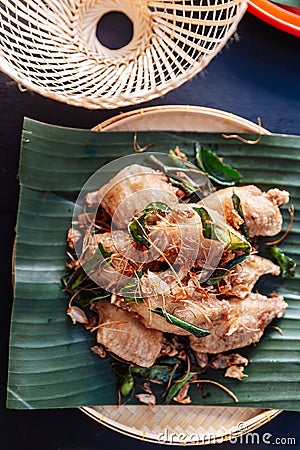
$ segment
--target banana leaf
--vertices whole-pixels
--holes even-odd
[[[66,313],[69,298],[61,290],[61,278],[65,273],[66,232],[70,224],[76,197],[81,188],[92,173],[113,159],[133,153],[133,133],[97,133],[86,130],[77,130],[53,126],[25,119],[21,141],[21,151],[19,177],[21,186],[16,237],[14,298],[11,325],[7,398],[7,407],[16,409],[69,407],[117,404],[116,382],[109,361],[98,357],[90,352],[90,347],[94,342],[94,336],[79,325],[74,326]],[[234,392],[239,400],[238,406],[244,406],[300,410],[300,281],[298,273],[294,279],[285,279],[266,276],[260,281],[259,291],[268,294],[273,291],[284,296],[289,305],[284,317],[274,323],[282,329],[283,336],[273,328],[268,328],[260,344],[239,350],[250,361],[246,369],[247,377],[240,381],[223,377],[223,371],[211,371],[204,376],[221,383]],[[162,132],[140,132],[138,138],[141,146],[154,142],[153,151],[167,152],[177,145],[192,158],[196,141],[202,143],[222,157],[226,163],[238,169],[243,176],[242,184],[253,183],[264,189],[276,186],[290,191],[296,214],[292,231],[280,246],[285,253],[300,263],[300,137],[279,135],[263,136],[259,144],[250,146],[233,139],[224,139],[221,135],[209,134]],[[192,404],[234,406],[232,399],[215,385],[205,385],[205,395],[193,385],[191,389]],[[283,212],[286,228],[289,218],[286,207]]]

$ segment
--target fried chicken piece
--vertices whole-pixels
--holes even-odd
[[[288,203],[289,201],[289,192],[288,192],[284,190],[280,190],[277,188],[273,188],[262,194],[270,200],[273,204],[278,206],[279,207]]]
[[[131,244],[131,240],[128,232],[121,230],[115,230],[113,231],[94,235],[95,241],[97,245],[100,243],[110,252],[115,253],[126,253],[128,248]]]
[[[107,232],[93,235],[89,240],[89,244],[83,262],[89,259],[95,252],[98,248],[98,245],[101,243],[105,249],[113,254],[112,265],[117,271],[128,276],[133,276],[142,263],[145,270],[147,267],[145,265],[154,261],[162,254],[154,248],[151,248],[146,252],[135,244],[127,231],[123,230],[114,230],[111,232]]]
[[[226,320],[213,322],[208,329],[212,334],[200,339],[193,336],[190,337],[190,344],[192,349],[198,352],[209,353],[220,353],[232,349],[240,348],[258,342],[263,334],[266,327],[273,319],[281,317],[288,305],[281,296],[267,297],[260,294],[252,293],[243,300],[235,298],[228,300],[230,311]]]
[[[204,205],[225,215],[226,221],[236,229],[239,221],[239,217],[234,209],[231,196],[235,193],[240,198],[247,228],[250,237],[259,236],[272,236],[277,234],[281,231],[282,223],[282,218],[279,206],[286,204],[289,200],[289,192],[276,189],[271,189],[267,192],[263,192],[257,187],[253,185],[249,185],[241,187],[229,187],[218,191],[202,200]]]
[[[179,204],[174,207],[171,213],[169,213],[165,219],[160,221],[152,227],[149,234],[149,238],[157,247],[161,247],[169,261],[173,261],[177,257],[176,263],[186,267],[201,268],[205,266],[207,269],[217,267],[223,253],[224,248],[224,244],[217,240],[208,239],[203,236],[203,230],[201,218],[197,212],[193,209],[192,204]]]
[[[202,229],[201,217],[188,205],[177,205],[163,220],[159,220],[155,225],[151,226],[148,235],[149,240],[152,244],[147,252],[135,244],[127,231],[123,230],[112,230],[114,231],[94,235],[88,247],[89,253],[89,258],[96,250],[100,241],[106,249],[114,254],[119,254],[121,259],[119,266],[120,270],[126,266],[126,271],[130,270],[130,266],[127,261],[131,261],[131,272],[133,275],[135,268],[134,264],[144,264],[144,269],[156,267],[158,263],[164,263],[168,260],[171,265],[176,261],[176,265],[188,268],[203,268],[207,271],[212,270],[217,267],[222,256],[224,246],[220,241],[203,238]]]
[[[179,327],[167,322],[166,319],[152,312],[150,309],[161,308],[181,319],[194,325],[206,330],[212,327],[212,324],[216,324],[226,322],[227,324],[230,311],[230,305],[228,301],[224,300],[219,300],[215,295],[211,294],[208,296],[196,291],[191,287],[185,287],[186,296],[185,299],[181,291],[178,295],[170,294],[159,295],[144,299],[146,303],[129,303],[125,306],[127,310],[138,315],[140,321],[147,327],[165,332],[181,335],[189,335],[191,334]]]
[[[93,306],[93,310],[97,311],[99,315],[99,327],[97,330],[97,342],[105,347],[105,349],[126,360],[143,367],[151,367],[160,353],[163,336],[162,332],[144,327],[142,323],[131,314],[124,310],[112,304],[107,300],[103,300],[96,302]]]
[[[176,194],[179,190],[173,187],[168,181],[167,177],[161,172],[139,164],[134,164],[125,168],[119,172],[106,184],[97,191],[88,193],[85,198],[87,206],[97,206],[100,204],[111,217],[114,225],[118,229],[127,228],[128,224],[136,214],[140,214],[149,204],[158,200],[165,203],[171,207],[179,202]]]
[[[125,275],[130,276],[134,274],[137,268],[134,264],[129,261],[133,260],[142,261],[143,253],[139,252],[137,257],[137,251],[133,246],[133,242],[128,232],[121,230],[113,230],[112,232],[108,232],[96,234],[89,234],[88,241],[88,245],[85,246],[86,249],[83,257],[80,263],[84,263],[90,259],[98,249],[98,245],[101,243],[106,250],[114,254],[113,261],[113,267],[120,272],[124,273]]]
[[[250,255],[246,261],[241,264],[237,265],[231,273],[223,278],[224,281],[229,289],[226,295],[235,296],[239,298],[243,299],[249,295],[252,291],[254,286],[260,277],[266,274],[269,274],[277,276],[280,274],[280,267],[276,265],[270,260],[257,255]]]

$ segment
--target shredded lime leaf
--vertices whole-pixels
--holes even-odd
[[[206,336],[210,334],[210,332],[206,330],[204,330],[189,323],[180,319],[172,314],[168,313],[165,309],[161,308],[154,308],[156,309],[151,309],[151,311],[165,318],[169,323],[179,327],[189,332],[199,338],[205,337]]]

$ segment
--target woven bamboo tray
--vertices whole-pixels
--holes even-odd
[[[94,109],[105,108],[115,108],[147,101],[162,95],[179,86],[201,71],[223,47],[236,30],[238,24],[247,8],[247,0],[46,0],[2,0],[0,11],[0,69],[24,87],[47,97],[73,105]],[[107,48],[97,37],[97,29],[99,21],[113,10],[122,13],[131,21],[133,28],[132,38],[128,44],[118,49]]]
[[[162,106],[143,108],[117,115],[97,125],[92,129],[95,131],[149,131],[153,130],[160,131],[171,131],[233,133],[257,133],[270,134],[268,130],[248,120],[228,112],[206,107],[187,105],[164,105]]]
[[[236,442],[235,439],[261,426],[279,414],[280,410],[271,410],[251,408],[225,407],[178,406],[174,405],[168,406],[157,405],[151,408],[141,405],[124,405],[120,407],[114,406],[84,407],[80,408],[83,412],[103,425],[126,435],[146,441],[172,445],[187,445],[219,443],[225,441]],[[94,131],[139,131],[160,130],[179,131],[253,133],[270,134],[267,130],[245,119],[227,112],[209,108],[195,106],[171,105],[136,110],[114,117],[94,127]]]
[[[251,408],[227,407],[171,406],[156,405],[151,409],[146,406],[129,406],[125,405],[120,407],[85,407],[80,409],[91,418],[113,430],[131,437],[154,443],[173,445],[201,445],[219,443],[229,441],[236,443],[237,438],[262,426],[278,415],[282,411],[274,409],[270,410]]]

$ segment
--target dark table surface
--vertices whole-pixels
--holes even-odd
[[[29,92],[21,92],[16,84],[4,75],[0,73],[0,111],[1,115],[0,128],[1,132],[0,147],[1,200],[0,205],[2,239],[1,252],[1,285],[2,291],[1,336],[1,421],[0,450],[85,450],[121,448],[140,449],[161,448],[163,445],[146,443],[121,435],[98,424],[78,410],[50,410],[16,411],[5,409],[5,396],[7,369],[9,324],[12,302],[11,273],[11,262],[18,197],[17,171],[20,133],[24,116],[59,125],[84,128],[90,128],[108,118],[120,113],[120,110],[105,110],[91,111],[59,103]],[[136,106],[142,107],[166,104],[192,104],[213,107],[231,112],[256,122],[258,115],[262,120],[263,126],[273,132],[277,133],[300,134],[300,40],[273,28],[246,13],[238,28],[238,35],[212,62],[205,71],[183,86],[159,99]],[[278,448],[289,448],[300,449],[299,412],[282,412],[278,417],[257,430],[260,442],[252,444],[245,439],[235,445],[228,443],[221,444],[221,448],[268,448],[271,444],[264,444],[263,437],[268,432],[271,436],[266,438]],[[122,113],[136,108],[122,108]],[[208,450],[217,446],[209,445]]]

